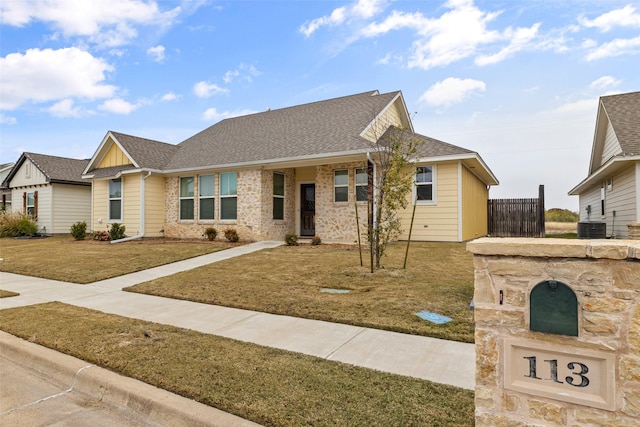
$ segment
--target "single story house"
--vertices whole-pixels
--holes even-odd
[[[37,223],[39,230],[42,234],[69,234],[71,225],[80,221],[85,221],[89,224],[91,217],[91,181],[83,179],[81,175],[88,163],[88,159],[81,160],[33,153],[24,152],[3,182],[3,186],[7,187],[11,191],[12,211],[20,211],[31,216]]]
[[[579,196],[580,222],[595,222],[604,223],[606,228],[605,236],[624,239],[628,237],[628,224],[640,222],[640,91],[616,95],[602,96],[599,100],[594,137],[587,177],[575,187],[569,191],[569,195]]]
[[[382,93],[373,91],[223,120],[176,145],[108,131],[84,171],[83,177],[93,182],[91,229],[105,230],[113,222],[125,224],[129,237],[201,238],[209,226],[222,230],[234,227],[243,240],[283,240],[286,233],[295,233],[303,237],[317,235],[325,242],[354,242],[366,230],[368,198],[375,189],[372,183],[380,171],[376,145],[391,129],[402,128],[404,136],[425,141],[419,152],[415,171],[416,184],[411,203],[418,199],[412,239],[439,241],[464,241],[487,234],[486,212],[489,187],[499,183],[478,153],[415,134],[401,91]],[[404,229],[408,231],[412,208],[402,213]]]

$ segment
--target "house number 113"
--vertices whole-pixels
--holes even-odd
[[[589,379],[586,375],[589,371],[588,366],[579,362],[568,362],[567,367],[571,372],[570,376],[565,377],[565,381],[570,385],[576,387],[587,387],[590,383]],[[558,380],[558,359],[552,359],[550,360],[542,360],[549,364],[549,376],[548,380],[562,384],[563,381]],[[524,375],[525,377],[542,380],[543,379],[537,376],[537,356],[522,357],[529,361],[529,375]],[[577,383],[578,379],[581,382]]]

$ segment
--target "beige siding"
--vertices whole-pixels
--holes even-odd
[[[165,192],[165,178],[160,175],[152,175],[144,181],[145,197],[145,228],[144,232],[146,237],[161,237],[164,226]]]
[[[433,164],[435,171],[435,193],[436,203],[432,205],[419,205],[416,208],[411,240],[428,241],[460,241],[458,223],[459,200],[458,183],[458,162]],[[413,205],[410,203],[405,211],[400,212],[403,233],[399,236],[401,240],[407,239],[410,225]]]
[[[51,233],[58,234],[66,234],[70,233],[70,228],[74,223],[84,221],[89,225],[91,220],[91,187],[87,186],[58,184],[52,185],[52,216]]]
[[[372,117],[373,125],[365,131],[363,137],[371,141],[377,141],[382,136],[389,126],[407,127],[408,125],[401,100],[397,99],[394,103],[387,108],[378,118]]]
[[[140,219],[141,217],[141,204],[140,194],[142,174],[134,174],[122,176],[123,215],[123,219],[122,224],[126,225],[126,236],[132,236],[142,234]]]
[[[612,177],[612,185],[611,189],[605,189],[605,220],[607,224],[607,237],[614,236],[617,238],[626,238],[628,234],[627,229],[627,224],[637,222],[638,214],[636,210],[636,200],[639,196],[639,190],[636,186],[635,165],[630,165],[629,167]],[[613,217],[613,211],[617,213]]]
[[[98,168],[103,168],[117,166],[132,164],[130,160],[114,142],[110,140],[111,144],[112,144],[104,158],[101,161]]]
[[[104,231],[108,229],[108,200],[109,180],[98,180],[92,182],[92,213],[93,217],[90,226],[91,231]]]
[[[601,192],[600,182],[586,191],[579,195],[579,213],[581,222],[588,221],[602,221],[600,190]],[[591,206],[591,215],[588,214],[588,207]]]
[[[610,122],[609,124],[608,122],[605,138],[602,156],[601,163],[602,165],[612,157],[621,152],[622,150],[613,129]]]
[[[487,212],[488,190],[486,185],[467,168],[461,165],[462,191],[462,240],[466,241],[487,235]]]
[[[10,188],[34,185],[47,184],[47,178],[30,160],[26,159],[17,171],[9,184]]]

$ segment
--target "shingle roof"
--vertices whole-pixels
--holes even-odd
[[[165,165],[178,150],[178,146],[162,142],[111,131],[110,132],[140,167],[152,169],[162,169]]]
[[[622,149],[622,154],[630,155],[633,154],[637,155],[640,154],[640,92],[633,92],[629,93],[601,97],[601,101]]]
[[[419,143],[417,149],[416,156],[421,158],[430,157],[440,157],[474,153],[473,151],[444,142],[436,139],[412,132],[411,131],[394,127],[390,127],[382,137],[383,141],[393,138],[401,137],[404,141],[413,140]]]
[[[32,161],[41,172],[48,178],[50,182],[64,182],[81,184],[86,185],[90,185],[90,181],[81,178],[83,170],[87,165],[90,159],[85,159],[81,160],[33,153],[24,152],[24,157]]]
[[[165,170],[176,170],[230,164],[257,162],[353,151],[367,148],[368,142],[360,135],[376,117],[401,92],[394,92],[383,94],[374,91],[248,115],[224,120],[187,139],[178,145],[178,151],[165,166]]]

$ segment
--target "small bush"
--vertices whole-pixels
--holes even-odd
[[[321,239],[318,235],[314,235],[312,239],[311,240],[311,244],[315,246],[322,244]]]
[[[102,241],[109,241],[110,239],[109,234],[108,232],[103,230],[104,231],[94,231],[91,236],[93,240]]]
[[[70,231],[70,232],[72,236],[75,240],[84,240],[86,236],[86,233],[87,225],[85,221],[80,221],[82,222],[77,222],[71,226]]]
[[[0,213],[0,237],[34,236],[38,231],[37,224],[29,216],[16,211],[4,211]]]
[[[217,235],[217,230],[213,227],[209,227],[205,229],[205,234],[207,237],[209,241],[214,241]]]
[[[294,246],[298,245],[298,238],[297,234],[293,233],[287,233],[284,240],[287,246]]]
[[[108,232],[108,233],[110,240],[117,240],[121,239],[125,237],[125,231],[126,227],[124,225],[117,223],[113,223],[110,228]]]
[[[239,236],[235,228],[229,228],[225,230],[224,235],[225,233],[225,238],[230,242],[238,242],[239,240]]]

